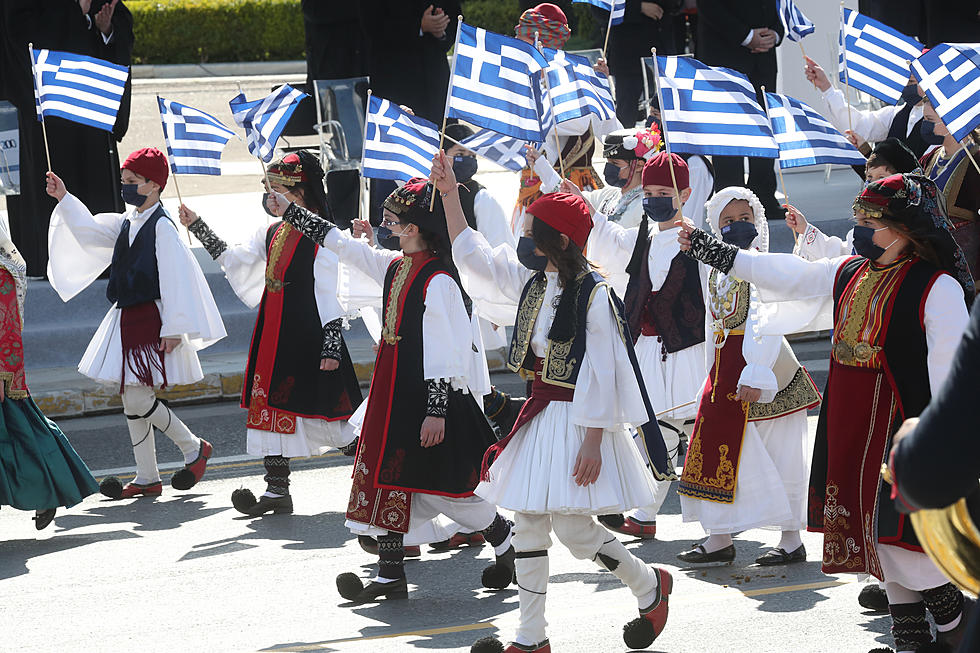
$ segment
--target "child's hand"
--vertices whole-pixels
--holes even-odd
[[[804,216],[796,207],[787,204],[783,207],[787,209],[785,219],[786,224],[797,234],[802,234],[807,230],[808,223]]]
[[[178,212],[179,220],[183,226],[188,227],[199,219],[198,215],[184,204],[182,203],[179,208]]]
[[[60,202],[68,192],[63,181],[54,173],[49,171],[46,175],[47,180],[45,189],[48,195],[54,198]]]

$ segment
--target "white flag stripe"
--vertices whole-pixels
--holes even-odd
[[[923,47],[918,41],[868,17],[843,7],[839,37],[839,80],[888,102],[895,103],[900,99],[910,73],[908,62],[917,58]]]
[[[365,177],[401,180],[406,181],[414,177],[426,177],[431,171],[431,160],[439,150],[439,131],[435,125],[419,117],[411,116],[386,99],[372,95],[369,101],[362,162],[362,173]]]
[[[60,112],[74,114],[81,118],[85,118],[92,121],[101,122],[106,118],[106,114],[92,109],[81,107],[66,101],[46,101],[42,103],[42,107],[45,114]]]
[[[35,102],[36,110],[39,120],[46,116],[59,117],[107,131],[112,131],[129,75],[129,68],[83,55],[49,50],[32,50]]]
[[[942,121],[956,140],[961,141],[980,125],[980,44],[954,44],[942,43],[927,52],[913,62],[912,72]]]

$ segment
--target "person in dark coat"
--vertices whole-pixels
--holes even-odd
[[[924,33],[919,37],[929,48],[933,47],[940,43],[976,43],[980,38],[980,0],[923,0],[924,10]]]
[[[771,90],[776,88],[777,64],[775,48],[783,39],[784,29],[778,13],[777,0],[757,0],[750,2],[739,0],[698,0],[698,38],[696,58],[707,65],[731,68],[746,75],[759,94],[761,85]],[[743,158],[713,156],[715,191],[736,185],[749,187],[760,199],[765,209],[767,219],[783,219],[784,212],[775,199],[776,181],[773,159],[749,158],[749,179],[746,185],[743,170]]]
[[[3,51],[0,97],[13,103],[18,108],[20,131],[21,195],[7,197],[11,236],[27,260],[29,276],[45,276],[48,258],[47,241],[48,224],[55,202],[45,194],[47,164],[41,123],[36,120],[34,90],[28,44],[33,43],[34,48],[65,51],[106,60],[121,65],[130,65],[134,40],[132,15],[120,0],[5,0],[0,7],[0,39]],[[118,145],[128,129],[132,83],[128,82],[112,133],[55,117],[45,119],[52,168],[93,212],[121,212],[125,209],[120,194]]]
[[[367,45],[356,3],[332,3],[319,0],[301,0],[304,24],[307,68],[307,87],[312,92],[314,80],[343,79],[367,75]]]
[[[681,2],[677,0],[660,0],[656,1],[626,0],[625,12],[623,22],[611,29],[608,42],[607,55],[610,71],[615,80],[617,118],[625,128],[632,128],[646,113],[639,108],[640,98],[643,92],[643,73],[639,59],[651,56],[651,48],[655,47],[661,56],[675,54],[674,39],[674,27],[670,15],[680,9]],[[608,12],[598,12],[608,20]]]
[[[442,122],[450,74],[448,53],[454,44],[460,7],[458,0],[364,0],[359,3],[362,23],[369,40],[368,72],[374,94],[397,104],[411,107],[416,115],[437,124]]]

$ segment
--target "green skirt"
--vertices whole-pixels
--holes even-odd
[[[8,397],[0,405],[0,505],[8,505],[21,510],[41,510],[59,507],[71,507],[86,497],[99,491],[98,484],[57,425],[44,416],[31,397],[16,401]]]

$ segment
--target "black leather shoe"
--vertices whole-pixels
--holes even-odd
[[[755,561],[757,565],[764,566],[773,566],[797,563],[806,561],[806,551],[802,544],[793,551],[788,553],[782,548],[774,548],[759,557]]]
[[[403,578],[386,583],[372,582],[364,587],[362,581],[353,574],[346,573],[338,576],[337,581],[338,591],[342,597],[353,603],[363,603],[376,602],[382,598],[389,599],[408,599],[407,579]]]
[[[244,512],[249,516],[257,517],[269,512],[276,514],[291,514],[293,511],[293,503],[290,495],[286,495],[281,497],[275,497],[261,496],[256,504]]]
[[[698,544],[688,551],[677,555],[677,558],[683,562],[691,564],[723,563],[728,564],[732,563],[735,559],[736,555],[734,543],[722,549],[709,553],[705,549],[703,545]]]
[[[33,519],[35,522],[35,527],[38,531],[42,530],[52,523],[56,513],[56,509],[53,508],[37,512]]]
[[[859,594],[858,601],[859,605],[866,609],[877,613],[886,614],[889,612],[889,603],[885,591],[876,583],[871,583],[864,586]]]

